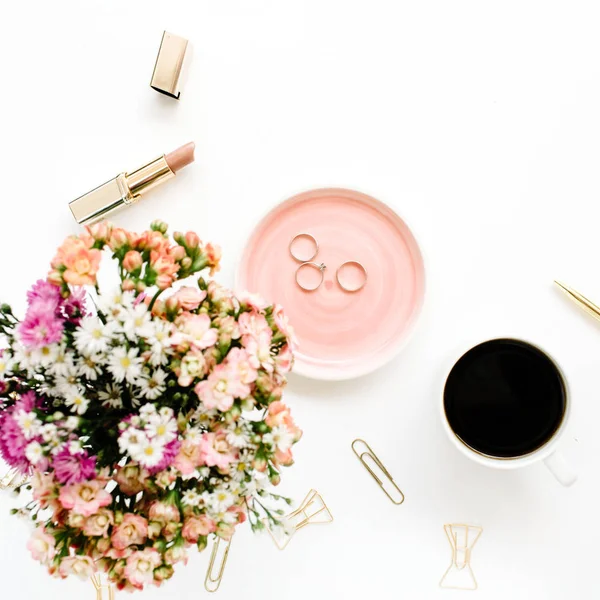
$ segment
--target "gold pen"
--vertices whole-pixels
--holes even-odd
[[[584,296],[572,288],[560,282],[555,280],[556,284],[573,300],[583,309],[597,319],[600,320],[600,307],[599,307]]]

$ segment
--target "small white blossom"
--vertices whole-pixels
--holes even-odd
[[[48,367],[54,363],[59,353],[59,348],[58,344],[53,344],[32,350],[31,355],[31,364],[36,366]]]
[[[272,447],[276,450],[279,450],[285,452],[291,448],[294,442],[294,437],[286,427],[275,427],[270,433],[263,435],[262,439],[264,444]]]
[[[200,505],[202,500],[202,496],[194,490],[188,490],[182,494],[182,504],[186,506],[190,506],[194,507]]]
[[[45,442],[49,442],[54,439],[56,439],[58,433],[58,429],[56,425],[52,423],[47,423],[40,428],[39,432]]]
[[[48,373],[56,377],[67,378],[74,367],[73,353],[68,351],[64,345],[58,345],[57,351],[55,359],[48,367]]]
[[[237,448],[243,448],[249,445],[250,437],[250,433],[249,429],[245,426],[241,424],[235,424],[233,428],[228,431],[226,441],[231,445]]]
[[[225,511],[235,503],[235,497],[227,489],[219,489],[205,496],[203,495],[206,504],[215,512],[221,512]]]
[[[65,421],[64,425],[66,429],[70,430],[71,431],[75,430],[79,425],[80,420],[79,417],[75,416],[69,416]]]
[[[76,348],[82,354],[87,356],[95,354],[107,352],[117,329],[117,325],[110,321],[105,324],[96,316],[83,317],[80,325],[74,334]]]
[[[124,292],[119,289],[117,289],[109,293],[104,293],[98,298],[97,303],[98,310],[109,320],[121,319],[125,315],[127,310],[133,306],[135,299],[133,292]]]
[[[175,439],[177,435],[178,428],[176,420],[171,410],[171,414],[165,416],[159,415],[151,416],[146,425],[145,428],[146,433],[150,439],[155,440],[162,445],[166,445]]]
[[[69,452],[73,455],[81,454],[85,452],[84,451],[82,447],[82,442],[79,440],[74,440],[70,442],[69,442],[68,446]]]
[[[155,370],[149,378],[138,380],[138,385],[143,396],[149,400],[155,400],[165,393],[166,387],[165,382],[167,377],[167,373],[159,368]]]
[[[14,363],[11,356],[6,351],[0,355],[0,380],[10,376],[11,375]]]
[[[118,439],[118,443],[121,453],[130,455],[135,461],[137,456],[141,453],[143,443],[148,440],[147,439],[144,432],[139,430],[134,427],[130,427],[121,434]]]
[[[110,383],[112,384],[107,384],[106,389],[98,391],[98,398],[102,403],[103,407],[108,408],[113,408],[118,409],[123,407],[123,402],[121,396],[121,388],[116,383]]]
[[[79,390],[75,393],[71,393],[66,396],[65,401],[66,406],[70,407],[71,411],[76,413],[80,415],[84,414],[87,410],[89,405],[89,401],[83,394],[81,390]]]
[[[21,409],[16,416],[16,420],[25,438],[30,439],[37,436],[42,425],[41,421],[39,420],[34,412],[27,412]]]
[[[129,383],[133,384],[140,377],[142,368],[142,360],[138,355],[138,348],[127,349],[122,346],[113,350],[108,359],[108,368],[117,382],[121,382],[125,380]]]
[[[121,317],[122,323],[121,329],[129,340],[135,341],[139,338],[151,338],[154,333],[154,325],[149,311],[147,307],[144,303],[139,303],[126,311]]]
[[[34,441],[26,445],[25,451],[25,455],[28,461],[33,465],[37,464],[41,460],[43,456],[43,452],[42,447],[38,442]]]
[[[145,437],[142,441],[140,452],[133,458],[139,462],[143,467],[151,468],[157,465],[162,461],[164,453],[163,445],[157,440],[150,440]]]
[[[95,382],[102,371],[101,367],[102,357],[99,353],[82,357],[78,363],[79,373],[84,377]]]

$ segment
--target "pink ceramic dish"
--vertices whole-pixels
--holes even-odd
[[[277,206],[263,218],[254,230],[244,250],[237,274],[236,288],[258,293],[270,302],[282,304],[296,332],[299,342],[294,371],[304,376],[326,380],[351,379],[371,372],[387,363],[402,349],[414,327],[424,302],[425,280],[423,259],[417,243],[407,224],[385,204],[365,194],[345,189],[319,189],[297,195]],[[300,264],[290,255],[289,246],[292,239],[300,233],[310,234],[319,242],[318,254],[311,260],[327,265],[322,284],[315,292],[305,292],[296,284],[295,273]],[[367,271],[366,285],[358,293],[348,293],[341,289],[336,279],[336,271],[345,261],[358,261]],[[310,238],[304,237],[298,241],[298,252],[304,256],[311,254]]]

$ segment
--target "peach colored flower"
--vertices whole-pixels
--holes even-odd
[[[200,444],[186,439],[182,444],[178,453],[173,462],[173,466],[177,469],[184,475],[191,475],[197,467],[203,464],[201,455]]]
[[[106,242],[110,236],[112,231],[112,224],[103,220],[102,222],[96,223],[85,228],[87,232],[94,240],[102,242]]]
[[[294,463],[293,459],[292,452],[291,448],[284,451],[277,449],[273,457],[273,463],[276,465],[290,466]]]
[[[73,485],[69,485],[61,488],[59,496],[59,501],[64,508],[85,516],[89,516],[97,512],[102,507],[109,505],[112,501],[112,496],[103,488],[101,483],[96,480],[92,480]]]
[[[280,373],[285,374],[291,371],[292,367],[294,363],[294,356],[291,349],[289,344],[286,344],[279,352],[275,359],[275,363],[277,368]]]
[[[31,553],[33,558],[43,564],[47,564],[51,562],[56,553],[55,544],[56,546],[55,538],[51,535],[47,533],[43,527],[37,527],[31,537],[27,544],[27,548]]]
[[[62,276],[65,282],[74,285],[94,285],[96,282],[96,274],[99,268],[102,254],[100,250],[91,248],[93,241],[92,237],[90,240],[91,244],[76,236],[69,236],[59,248],[55,257],[52,262],[52,267],[56,269],[63,266],[65,269]]]
[[[217,342],[218,334],[217,330],[211,327],[211,320],[209,316],[205,314],[198,315],[186,312],[177,318],[176,324],[179,328],[172,337],[173,345],[189,344],[199,350],[212,346]]]
[[[182,309],[187,311],[191,311],[197,308],[206,297],[207,292],[194,287],[184,286],[178,290],[174,295]]]
[[[115,477],[121,491],[125,494],[130,496],[134,496],[143,490],[145,482],[149,476],[149,472],[135,463],[131,463],[119,468]]]
[[[171,522],[178,523],[180,520],[180,513],[178,508],[173,504],[159,501],[155,501],[150,505],[149,512],[149,520],[159,522],[166,524]]]
[[[183,261],[184,258],[186,258],[186,253],[185,249],[181,246],[178,245],[173,247],[169,250],[169,254],[175,261],[179,262]],[[186,259],[191,261],[191,259]]]
[[[228,433],[223,430],[213,433],[203,433],[200,443],[200,450],[202,463],[208,466],[216,466],[221,472],[227,472],[230,464],[235,461],[237,454],[237,450],[228,444],[226,438]]]
[[[87,536],[98,536],[107,537],[109,527],[114,523],[114,515],[112,511],[108,509],[100,509],[97,513],[87,518],[83,527],[83,533]]]
[[[129,245],[129,235],[127,231],[121,228],[113,228],[111,232],[110,236],[108,240],[108,246],[114,251],[118,250],[125,246]]]
[[[150,256],[150,264],[157,275],[166,275],[172,277],[176,274],[179,269],[179,265],[175,261],[173,257],[165,253],[160,253],[156,250],[152,250]]]
[[[164,562],[169,565],[173,565],[182,562],[187,565],[188,558],[186,550],[183,546],[173,546],[167,550],[164,555]]]
[[[88,580],[90,576],[94,574],[97,570],[96,566],[93,561],[89,556],[79,556],[64,557],[61,561],[59,568],[59,573],[61,577],[65,578],[70,575],[74,575],[84,581]]]
[[[129,546],[143,544],[147,538],[148,532],[148,523],[146,519],[139,515],[131,513],[126,513],[123,517],[122,522],[114,528],[111,537],[112,544],[116,549],[121,550]]]
[[[220,270],[220,261],[222,254],[221,249],[218,245],[214,245],[210,243],[206,243],[204,250],[210,267],[210,275],[212,276],[216,272]]]
[[[124,575],[135,588],[141,589],[146,585],[152,583],[154,578],[154,570],[160,565],[162,561],[160,553],[151,547],[141,551],[137,551],[131,554],[127,559]]]
[[[200,244],[200,240],[197,234],[194,232],[190,231],[185,234],[185,244],[188,248],[193,249],[197,248]]]
[[[216,531],[216,523],[206,515],[202,515],[198,516],[194,515],[186,518],[183,525],[182,534],[183,538],[189,543],[197,543],[199,536],[206,536]]]
[[[142,255],[138,251],[131,250],[125,254],[122,264],[124,269],[128,272],[133,272],[141,268],[143,261]]]
[[[31,483],[33,491],[33,498],[39,504],[41,508],[47,508],[55,504],[56,501],[55,482],[52,474],[44,474],[36,470],[31,477]]]

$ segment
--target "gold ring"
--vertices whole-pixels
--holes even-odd
[[[292,238],[289,245],[289,251],[292,258],[298,262],[302,263],[306,263],[310,261],[315,258],[319,250],[319,246],[317,241],[314,236],[306,233],[300,233]],[[295,255],[293,251],[292,247],[295,241],[300,238],[306,238],[310,240],[314,243],[315,247],[314,253],[310,256],[306,258],[302,258]]]
[[[307,292],[313,292],[317,290],[323,282],[324,278],[324,273],[322,272],[326,269],[326,265],[323,263],[319,264],[312,262],[305,262],[299,266],[295,273],[295,277],[296,283],[301,289]],[[298,275],[301,269],[306,268],[304,267],[308,267],[319,270],[321,277],[319,283],[315,287],[311,288],[305,286],[300,283],[298,279]]]
[[[360,291],[364,287],[366,283],[368,278],[368,274],[366,269],[360,262],[356,261],[349,261],[342,263],[338,268],[336,272],[336,278],[339,285],[343,290],[350,293],[354,293]],[[361,284],[357,287],[351,288],[344,285],[340,279],[340,272],[343,267],[350,265],[357,267],[362,271],[364,275],[364,279]]]

